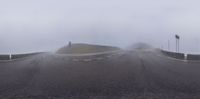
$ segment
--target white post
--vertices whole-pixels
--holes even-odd
[[[13,59],[12,58],[12,55],[10,53],[9,55],[9,60]]]

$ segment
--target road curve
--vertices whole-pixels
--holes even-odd
[[[200,99],[200,63],[196,62],[185,62],[176,60],[163,55],[162,53],[157,50],[153,49],[138,49],[136,50],[122,51],[114,53],[107,53],[102,55],[82,56],[71,56],[59,55],[51,53],[43,53],[30,57],[18,60],[7,62],[0,62],[0,98],[3,99],[68,99]]]

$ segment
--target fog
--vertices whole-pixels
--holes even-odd
[[[65,45],[70,41],[73,43],[85,43],[107,45],[117,46],[123,48],[135,43],[140,42],[147,43],[159,48],[168,49],[168,40],[170,43],[170,50],[175,51],[175,39],[174,35],[176,34],[180,35],[180,51],[187,53],[200,53],[200,30],[199,26],[200,22],[200,18],[199,5],[200,1],[196,0],[156,0],[5,0],[0,2],[0,53],[22,53],[40,51],[53,51]]]

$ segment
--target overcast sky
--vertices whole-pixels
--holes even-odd
[[[189,53],[200,53],[200,5],[199,7],[200,1],[196,0],[131,0],[0,0],[0,53],[21,53],[39,51],[52,51],[67,44],[69,40],[76,43],[86,43],[117,46],[121,47],[125,47],[138,42],[145,42],[157,47],[162,47],[167,49],[168,40],[170,40],[171,50],[174,50],[175,42],[174,35],[178,33],[181,37],[181,51]]]

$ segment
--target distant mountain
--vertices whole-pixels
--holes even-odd
[[[109,46],[96,45],[88,44],[76,43],[78,44],[73,44],[66,46],[63,47],[59,49],[56,53],[61,54],[80,54],[91,53],[95,53],[102,52],[111,51],[120,50],[120,48]]]

